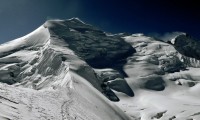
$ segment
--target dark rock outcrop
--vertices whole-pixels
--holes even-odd
[[[189,57],[194,58],[198,60],[200,60],[200,41],[197,40],[186,34],[187,35],[181,35],[175,38],[174,46],[177,51],[183,55]]]

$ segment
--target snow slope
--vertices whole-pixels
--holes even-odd
[[[135,48],[137,52],[132,56],[128,58],[128,61],[124,68],[129,77],[125,78],[135,93],[135,97],[131,98],[127,97],[122,94],[116,94],[120,97],[120,102],[116,103],[123,110],[130,116],[132,116],[137,119],[146,120],[156,119],[163,120],[196,120],[200,119],[199,111],[200,109],[199,105],[200,105],[198,92],[199,88],[199,72],[200,68],[196,68],[189,66],[188,68],[188,63],[183,60],[187,56],[182,55],[170,44],[158,41],[155,40],[149,37],[132,35],[123,38]]]
[[[197,53],[199,43],[194,41],[185,34],[183,34],[172,39],[172,43],[159,41],[153,38],[140,34],[135,34],[131,35],[125,34],[108,34],[102,31],[97,28],[85,23],[77,18],[73,18],[68,20],[50,20],[31,33],[21,38],[0,45],[0,120],[96,120],[175,120],[196,120],[200,119],[200,99],[199,94],[200,86],[199,61]],[[183,45],[195,45],[192,52],[185,48],[181,48],[180,44],[181,40],[185,41]],[[195,55],[188,55],[190,52]]]

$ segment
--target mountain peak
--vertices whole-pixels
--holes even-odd
[[[97,69],[106,68],[110,68],[115,69],[119,73],[124,75],[122,76],[126,76],[126,75],[122,68],[126,61],[125,59],[134,53],[135,53],[135,49],[128,43],[123,40],[120,36],[109,36],[104,32],[90,25],[84,23],[77,18],[74,18],[66,20],[49,20],[45,22],[43,26],[39,27],[38,29],[26,36],[21,38],[11,45],[15,46],[5,52],[1,52],[2,56],[7,56],[13,52],[11,51],[17,51],[21,52],[25,49],[29,51],[30,50],[35,50],[42,56],[36,55],[36,53],[32,56],[25,56],[21,58],[17,57],[21,60],[27,57],[30,61],[34,61],[40,57],[42,57],[40,62],[38,67],[41,68],[38,72],[44,77],[51,75],[51,74],[56,75],[58,70],[56,66],[52,65],[55,63],[59,66],[61,64],[67,59],[71,59],[71,56],[73,56],[72,58],[77,60],[81,64],[85,63],[85,64]],[[101,85],[97,79],[98,78],[87,78],[87,79],[94,87],[100,91],[102,91]],[[24,76],[17,77],[15,81],[6,82],[10,84],[14,84],[18,82],[18,80],[23,81],[27,81],[27,75],[22,75]],[[107,97],[112,100],[116,101],[118,100],[114,93],[112,93],[112,97],[105,92]],[[41,87],[34,86],[34,89],[41,89],[48,86],[48,84],[43,84],[39,86]],[[129,92],[127,92],[130,96],[134,96],[132,91],[129,87]],[[32,87],[32,84],[28,83],[27,82],[27,86]],[[29,78],[35,77],[32,73]],[[46,70],[47,68],[50,69],[49,65],[52,67],[51,70]],[[45,78],[44,82],[45,81],[49,83],[48,79]],[[80,66],[76,62],[76,65],[70,65],[73,66]],[[10,44],[4,47],[8,48]],[[44,62],[48,64],[43,66]],[[88,69],[93,73],[91,68]],[[50,59],[44,61],[42,59]],[[16,45],[17,42],[20,45]],[[35,55],[38,58],[34,58]],[[54,57],[51,59],[48,57]],[[83,72],[79,73],[83,75]],[[74,62],[70,62],[71,64]]]
[[[174,44],[175,44],[176,39],[181,36],[186,36],[187,34],[188,33],[180,32],[174,32],[176,33],[172,35],[174,36],[171,38],[171,43]]]
[[[198,60],[200,60],[200,44],[199,40],[198,40],[194,38],[188,34],[184,33],[185,34],[182,34],[173,39],[171,40],[173,41],[171,41],[173,45],[177,51],[185,56],[197,59]]]
[[[78,26],[79,25],[84,25],[82,26],[87,25],[85,26],[89,25],[87,24],[78,18],[77,17],[73,17],[73,18],[63,20],[59,19],[55,19],[47,20],[44,25],[49,24],[60,24],[64,25],[69,24]]]
[[[82,20],[77,17],[74,17],[70,19],[66,19],[70,21],[80,22],[84,24],[86,24],[86,23],[82,21]]]

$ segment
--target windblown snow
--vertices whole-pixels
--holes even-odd
[[[108,34],[84,22],[77,18],[73,18],[68,20],[50,20],[28,35],[0,45],[0,120],[199,120],[200,118],[200,59],[199,53],[200,49],[200,43],[194,40],[186,34],[182,34],[174,38],[168,42],[159,41],[151,37],[146,36],[142,34],[134,34],[130,35],[124,34]]]

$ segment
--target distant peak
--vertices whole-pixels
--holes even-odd
[[[182,32],[177,32],[177,34],[171,39],[171,43],[174,44],[175,44],[176,39],[181,36],[187,36],[189,34]]]

